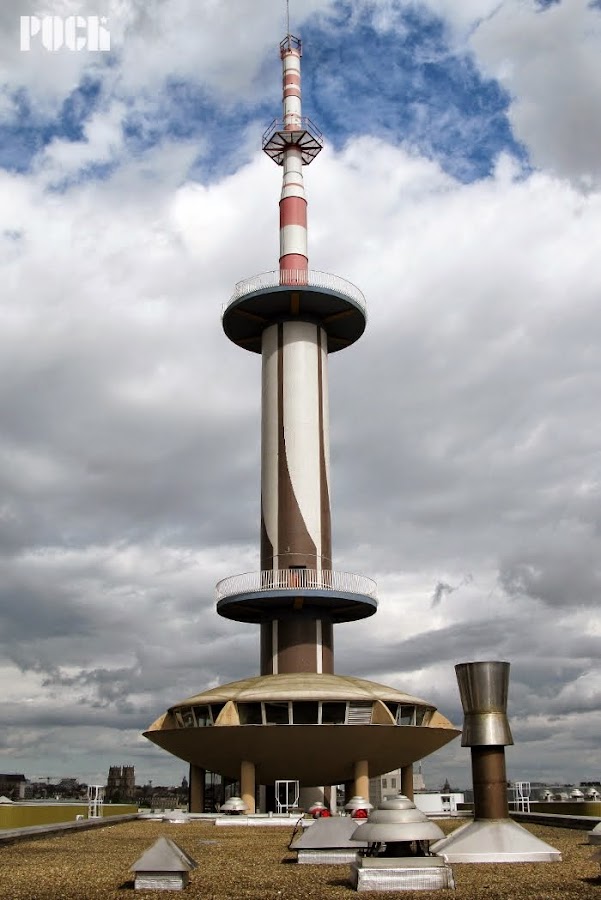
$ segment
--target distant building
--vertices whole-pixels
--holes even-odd
[[[134,766],[111,766],[109,770],[105,795],[106,802],[125,802],[134,800],[136,795],[135,782]]]
[[[465,802],[465,794],[462,792],[448,791],[424,791],[415,793],[414,800],[416,807],[428,815],[439,816],[456,815]]]
[[[430,815],[453,815],[457,813],[459,805],[464,803],[465,799],[464,793],[452,790],[447,779],[442,791],[427,790],[420,765],[418,771],[413,774],[413,799],[418,809]],[[384,798],[398,793],[402,790],[401,781],[401,770],[400,768],[371,779],[369,801],[377,807]]]
[[[24,774],[8,774],[0,773],[0,794],[7,797],[12,800],[20,800],[25,798],[27,780]]]
[[[375,808],[387,796],[397,794],[401,789],[401,771],[400,768],[386,773],[380,776],[370,778],[369,783],[369,800]]]
[[[391,796],[402,791],[401,773],[401,769],[399,768],[369,779],[369,800],[376,807],[382,799],[387,796]],[[413,773],[412,779],[413,793],[425,789],[425,784],[420,764],[417,772]]]

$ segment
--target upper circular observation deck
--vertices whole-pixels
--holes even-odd
[[[286,321],[312,321],[322,326],[327,334],[327,347],[329,353],[343,349],[358,340],[366,328],[366,307],[364,295],[356,286],[338,276],[313,270],[292,269],[265,272],[237,283],[233,294],[223,311],[222,319],[224,331],[228,338],[238,345],[253,352],[261,353],[261,337],[264,329],[276,323]]]
[[[327,615],[334,623],[354,621],[371,616],[377,611],[377,587],[375,582],[367,577],[338,571],[293,568],[260,571],[231,576],[220,581],[216,587],[217,612],[225,618],[251,623],[259,623],[272,617],[275,612],[312,611],[318,615]]]

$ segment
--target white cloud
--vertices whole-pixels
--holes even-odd
[[[544,10],[533,0],[527,3],[507,0],[472,33],[471,45],[484,72],[499,81],[512,96],[510,117],[516,137],[526,144],[535,165],[576,181],[599,183],[601,172],[598,149],[601,139],[601,116],[598,99],[601,88],[601,72],[598,62],[601,51],[601,13],[598,7],[587,0],[563,0]]]
[[[49,183],[55,180],[60,181],[78,173],[90,166],[111,163],[117,159],[123,149],[123,134],[122,123],[126,108],[121,102],[114,102],[109,109],[94,113],[86,122],[83,128],[83,140],[76,141],[54,138],[44,149],[36,161],[38,166],[42,168]]]
[[[60,685],[54,713],[92,726],[94,701],[117,723],[156,717],[169,703],[209,684],[240,676],[256,668],[254,629],[219,620],[213,611],[212,588],[219,577],[256,567],[258,483],[258,360],[229,346],[219,327],[219,310],[236,278],[273,264],[279,173],[259,160],[211,186],[183,185],[144,181],[143,160],[101,184],[88,184],[59,195],[44,194],[34,176],[3,177],[4,226],[21,232],[2,308],[13,328],[3,356],[12,414],[5,418],[2,439],[9,531],[21,535],[22,546],[7,545],[3,566],[5,590],[29,598],[8,617],[17,630],[21,614],[38,623],[29,636],[21,629],[16,662],[27,670],[40,665],[49,682],[13,729],[33,723]],[[588,414],[599,389],[593,349],[601,268],[592,243],[601,223],[601,199],[594,193],[583,196],[558,179],[539,174],[518,181],[501,165],[496,180],[461,186],[427,162],[384,143],[362,138],[338,156],[329,150],[309,174],[314,265],[351,277],[368,295],[371,323],[360,345],[331,359],[335,552],[339,567],[381,577],[381,612],[364,626],[338,629],[339,663],[449,705],[459,716],[452,663],[500,648],[512,659],[546,652],[557,636],[550,625],[533,650],[523,647],[511,602],[495,583],[502,554],[527,554],[529,534],[538,532],[537,557],[556,559],[554,529],[560,520],[566,556],[586,538],[593,558],[597,540],[587,495],[575,489],[594,480],[596,419]],[[432,609],[431,595],[438,580],[463,586]],[[565,697],[577,690],[578,673],[566,675]],[[572,577],[587,589],[586,559]],[[574,596],[560,593],[553,603],[568,608]],[[226,645],[238,646],[235,668]],[[439,686],[443,668],[449,691]]]

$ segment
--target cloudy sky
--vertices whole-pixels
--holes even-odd
[[[601,4],[584,0],[291,0],[293,31],[303,37],[304,110],[326,134],[326,148],[307,172],[311,267],[343,276],[365,291],[369,325],[360,343],[330,359],[334,567],[377,579],[381,606],[376,618],[337,628],[336,670],[391,684],[423,697],[460,725],[462,720],[453,664],[482,658],[511,661],[510,716],[516,744],[507,754],[510,778],[576,781],[601,777],[598,737],[601,730],[601,417]],[[111,52],[47,50],[36,37],[29,52],[19,50],[19,17],[41,7],[5,0],[0,11],[0,722],[0,770],[103,781],[110,764],[134,763],[138,782],[179,782],[187,767],[148,743],[140,734],[168,705],[202,689],[258,672],[257,629],[216,616],[213,585],[224,576],[258,569],[260,360],[227,342],[219,318],[237,280],[277,267],[280,172],[259,150],[262,131],[280,109],[279,41],[285,31],[285,0],[47,0],[44,13],[109,16]],[[469,785],[469,758],[457,741],[423,763],[427,785]]]

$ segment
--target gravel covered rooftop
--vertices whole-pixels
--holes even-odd
[[[287,850],[292,828],[217,827],[201,821],[182,825],[144,821],[137,821],[89,831],[44,837],[0,847],[0,896],[9,900],[117,900],[175,896],[208,900],[340,900],[358,895],[348,885],[349,866],[325,866],[295,865],[295,855]],[[529,825],[531,832],[561,850],[564,862],[547,864],[453,865],[457,891],[392,892],[375,896],[424,900],[447,897],[465,900],[601,900],[600,865],[591,860],[592,850],[585,832]],[[161,835],[173,839],[199,863],[185,892],[133,891],[132,863]],[[445,832],[454,830],[459,822],[442,823]]]

